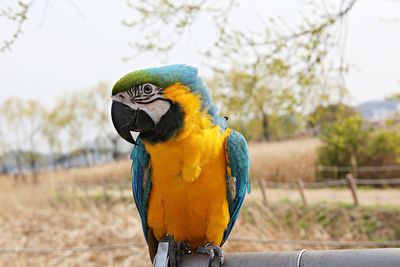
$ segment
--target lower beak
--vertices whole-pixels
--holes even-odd
[[[111,109],[111,115],[113,124],[119,135],[127,141],[133,144],[137,144],[131,134],[132,131],[137,132],[144,132],[149,131],[154,129],[155,125],[154,121],[151,118],[145,111],[138,109],[135,110],[128,106],[117,101],[113,101]]]

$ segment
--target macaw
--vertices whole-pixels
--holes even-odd
[[[132,187],[134,200],[141,218],[143,233],[148,245],[152,262],[157,251],[158,243],[164,240],[173,241],[180,245],[184,245],[185,251],[194,251],[208,254],[211,262],[217,254],[220,265],[223,264],[223,252],[220,247],[225,243],[236,221],[246,193],[250,193],[249,172],[249,155],[246,141],[240,133],[227,127],[226,118],[218,116],[216,107],[212,102],[209,92],[198,75],[197,68],[185,65],[171,65],[162,67],[140,70],[129,73],[116,82],[112,90],[112,100],[111,115],[114,126],[121,137],[135,145],[131,155]],[[136,140],[134,133],[139,133]]]

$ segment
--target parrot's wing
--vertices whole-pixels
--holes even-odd
[[[229,205],[230,220],[224,234],[221,245],[225,242],[231,231],[238,217],[239,211],[242,205],[246,192],[250,193],[249,169],[250,167],[249,154],[246,141],[242,135],[239,132],[232,130],[226,140],[225,149],[226,149],[227,165],[226,179],[227,193],[227,197]]]
[[[153,242],[154,237],[147,225],[147,202],[149,195],[151,187],[151,174],[150,157],[145,148],[144,144],[143,144],[138,137],[137,142],[131,154],[132,165],[131,169],[132,175],[132,188],[134,200],[138,210],[141,219],[143,232],[150,249],[150,247]]]

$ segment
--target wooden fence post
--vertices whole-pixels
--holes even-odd
[[[355,154],[352,154],[350,159],[351,159],[352,174],[354,179],[358,179],[358,162],[357,158]]]
[[[351,173],[347,173],[349,174],[346,174],[346,178],[348,182],[352,195],[355,207],[356,206],[360,205],[359,204],[357,190],[357,186],[354,178],[352,174]]]
[[[263,179],[258,179],[259,186],[262,194],[263,204],[266,205],[267,205],[267,198],[265,188],[265,184]]]
[[[296,184],[302,199],[303,204],[306,208],[308,206],[304,191],[304,185],[302,180],[298,179],[297,181],[296,179]]]

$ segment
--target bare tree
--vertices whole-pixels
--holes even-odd
[[[98,146],[102,152],[111,152],[112,156],[114,160],[118,159],[119,155],[118,150],[118,143],[120,139],[113,128],[110,115],[111,102],[110,93],[110,86],[104,82],[100,82],[97,86],[90,91],[90,100],[86,106],[86,114],[91,120],[93,127],[97,134]]]
[[[38,179],[37,163],[40,158],[40,152],[38,149],[39,145],[42,140],[41,134],[44,121],[43,120],[45,110],[41,103],[33,100],[29,100],[24,103],[23,109],[21,111],[21,115],[23,118],[21,127],[21,131],[25,131],[26,140],[22,141],[26,144],[24,154],[33,176],[33,182],[36,183]]]
[[[54,170],[57,168],[57,163],[59,158],[62,154],[62,141],[63,139],[61,134],[66,126],[66,122],[61,117],[58,104],[51,110],[43,113],[43,119],[44,121],[42,129],[42,134],[44,138],[47,143],[51,157],[51,164]]]
[[[17,171],[14,178],[22,177],[25,181],[24,166],[28,165],[33,177],[33,182],[37,182],[37,163],[39,159],[39,153],[38,149],[41,139],[41,128],[43,124],[43,116],[44,108],[40,103],[32,100],[26,101],[19,98],[9,98],[2,104],[3,123],[5,123],[7,128],[6,136],[10,147],[8,154],[14,156],[15,164]]]
[[[242,112],[258,118],[262,124],[263,139],[270,139],[270,115],[299,110],[311,112],[316,106],[333,101],[341,101],[345,92],[343,74],[347,69],[341,49],[346,36],[343,32],[343,20],[354,6],[357,0],[344,0],[337,4],[332,4],[328,1],[311,1],[302,20],[296,24],[289,24],[284,19],[268,18],[255,9],[254,14],[260,18],[258,24],[235,23],[233,13],[244,6],[244,1],[230,0],[217,2],[205,0],[186,2],[169,0],[128,2],[133,11],[133,19],[123,21],[125,25],[141,32],[142,36],[131,43],[137,54],[146,52],[164,54],[179,46],[180,40],[184,34],[192,31],[198,23],[204,23],[206,19],[216,33],[214,41],[199,48],[216,75],[213,79],[214,95],[219,96],[228,111],[232,106],[240,105]],[[246,119],[248,116],[237,116]]]
[[[4,119],[3,123],[5,123],[7,128],[7,133],[5,133],[8,140],[9,148],[8,154],[13,156],[14,158],[16,170],[14,174],[14,177],[17,182],[20,177],[25,182],[25,176],[23,170],[23,158],[21,152],[22,152],[23,132],[20,126],[22,121],[22,118],[20,113],[23,108],[22,100],[18,98],[9,98],[5,100],[2,106],[2,118]]]

